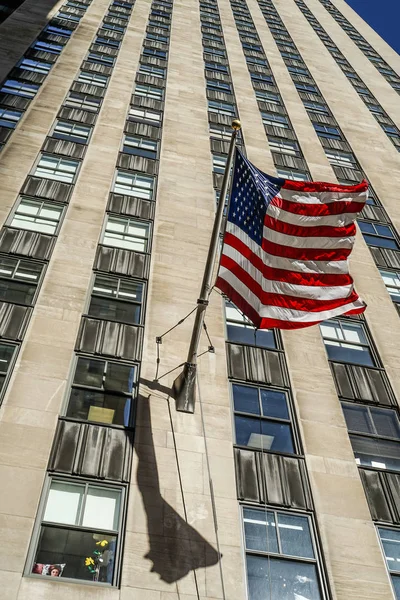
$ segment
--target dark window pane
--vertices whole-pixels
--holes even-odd
[[[245,531],[246,549],[251,550],[270,552],[279,553],[276,529],[275,517],[273,512],[266,513],[265,511],[249,509],[244,509],[244,525]]]
[[[391,571],[396,571],[400,572],[400,530],[379,528],[379,532],[381,539],[388,568]]]
[[[130,303],[112,299],[93,296],[90,305],[88,313],[91,316],[97,317],[102,319],[111,320],[123,323],[136,324],[140,322],[140,306]]]
[[[325,343],[329,359],[335,361],[340,361],[368,366],[375,366],[369,349],[365,347],[346,344],[339,345],[339,343],[325,340]]]
[[[395,411],[381,409],[375,408],[371,408],[371,413],[376,430],[377,434],[384,436],[400,438],[400,431],[399,420]]]
[[[227,328],[228,340],[233,342],[249,344],[269,348],[274,348],[276,347],[274,335],[273,331],[269,330],[255,330],[254,327],[250,326],[228,323]]]
[[[6,374],[10,366],[11,361],[15,350],[15,346],[0,343],[0,373]]]
[[[261,389],[260,391],[261,395],[261,399],[262,409],[263,415],[266,416],[285,419],[289,419],[289,414],[287,405],[286,394],[275,390]]]
[[[235,415],[236,443],[242,445],[263,450],[269,450],[281,452],[293,453],[294,451],[292,436],[290,426],[285,424],[272,422],[265,420],[261,420],[249,417],[244,417]]]
[[[259,395],[258,389],[253,387],[234,384],[233,387],[234,409],[238,411],[256,414],[260,414],[260,410]]]
[[[374,433],[373,425],[369,416],[368,410],[366,407],[347,404],[342,405],[347,426],[349,430],[353,431],[357,431],[363,433]]]
[[[88,358],[79,358],[76,367],[74,379],[74,383],[93,387],[102,388],[103,377],[106,361],[93,360]]]
[[[278,513],[278,525],[281,544],[283,554],[307,558],[314,558],[314,553],[313,551],[308,519],[304,517],[281,513]]]
[[[42,526],[35,561],[32,572],[36,573],[90,581],[97,581],[111,584],[113,578],[115,553],[117,540],[116,536],[49,526]],[[102,556],[103,562],[96,573],[91,573],[85,565],[85,559],[93,555],[94,550],[98,550],[97,541],[107,540],[108,544]],[[52,573],[49,572],[52,565],[57,569],[51,569]]]
[[[17,281],[0,279],[0,300],[14,303],[27,305],[31,304],[36,290],[36,285],[32,285]]]
[[[390,469],[396,471],[400,471],[400,445],[399,443],[381,439],[358,436],[350,435],[350,440],[352,444],[353,450],[358,463],[364,466],[370,466],[385,469]]]
[[[315,565],[311,564],[273,558],[255,556],[247,555],[247,565],[249,596],[249,600],[321,600],[317,574]]]
[[[109,393],[97,392],[96,391],[72,388],[67,411],[67,416],[73,417],[79,419],[114,424],[129,426],[132,399],[128,396],[120,396]]]
[[[400,577],[396,576],[392,576],[392,581],[395,594],[396,600],[400,600]]]
[[[131,393],[134,389],[136,377],[136,367],[132,366],[109,362],[107,368],[107,372],[104,387],[106,390],[110,390]]]

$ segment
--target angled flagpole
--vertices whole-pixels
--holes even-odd
[[[219,201],[215,217],[207,259],[201,288],[200,295],[197,301],[197,308],[193,330],[186,363],[184,365],[183,370],[173,383],[172,389],[176,404],[176,410],[189,413],[194,413],[196,397],[197,353],[206,310],[212,287],[212,281],[215,261],[217,253],[226,197],[228,189],[229,179],[234,153],[237,134],[241,127],[240,121],[236,119],[232,121],[233,132],[231,138],[227,160],[224,173]]]

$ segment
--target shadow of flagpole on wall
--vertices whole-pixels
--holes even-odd
[[[161,495],[151,422],[150,403],[150,398],[140,394],[138,402],[138,417],[137,424],[140,429],[140,435],[135,446],[136,453],[138,458],[137,483],[142,497],[147,519],[147,527],[150,549],[144,557],[152,562],[151,571],[157,573],[164,582],[171,583],[178,581],[192,571],[217,564],[219,560],[218,552],[164,500]],[[170,389],[142,379],[141,383],[169,395]]]

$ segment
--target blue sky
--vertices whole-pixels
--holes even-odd
[[[400,0],[345,0],[349,5],[390,45],[400,54],[400,37],[399,33],[400,15]]]

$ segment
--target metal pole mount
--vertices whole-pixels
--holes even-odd
[[[212,287],[212,283],[215,260],[217,255],[222,221],[224,212],[225,201],[228,189],[229,179],[234,153],[237,134],[241,127],[240,121],[236,119],[232,121],[233,132],[231,137],[228,155],[224,173],[219,201],[214,222],[208,254],[201,288],[200,295],[197,301],[197,307],[190,345],[186,362],[181,373],[175,380],[172,387],[172,393],[176,403],[176,410],[189,413],[194,413],[196,397],[197,353],[204,321],[205,312],[208,305],[209,297]]]

